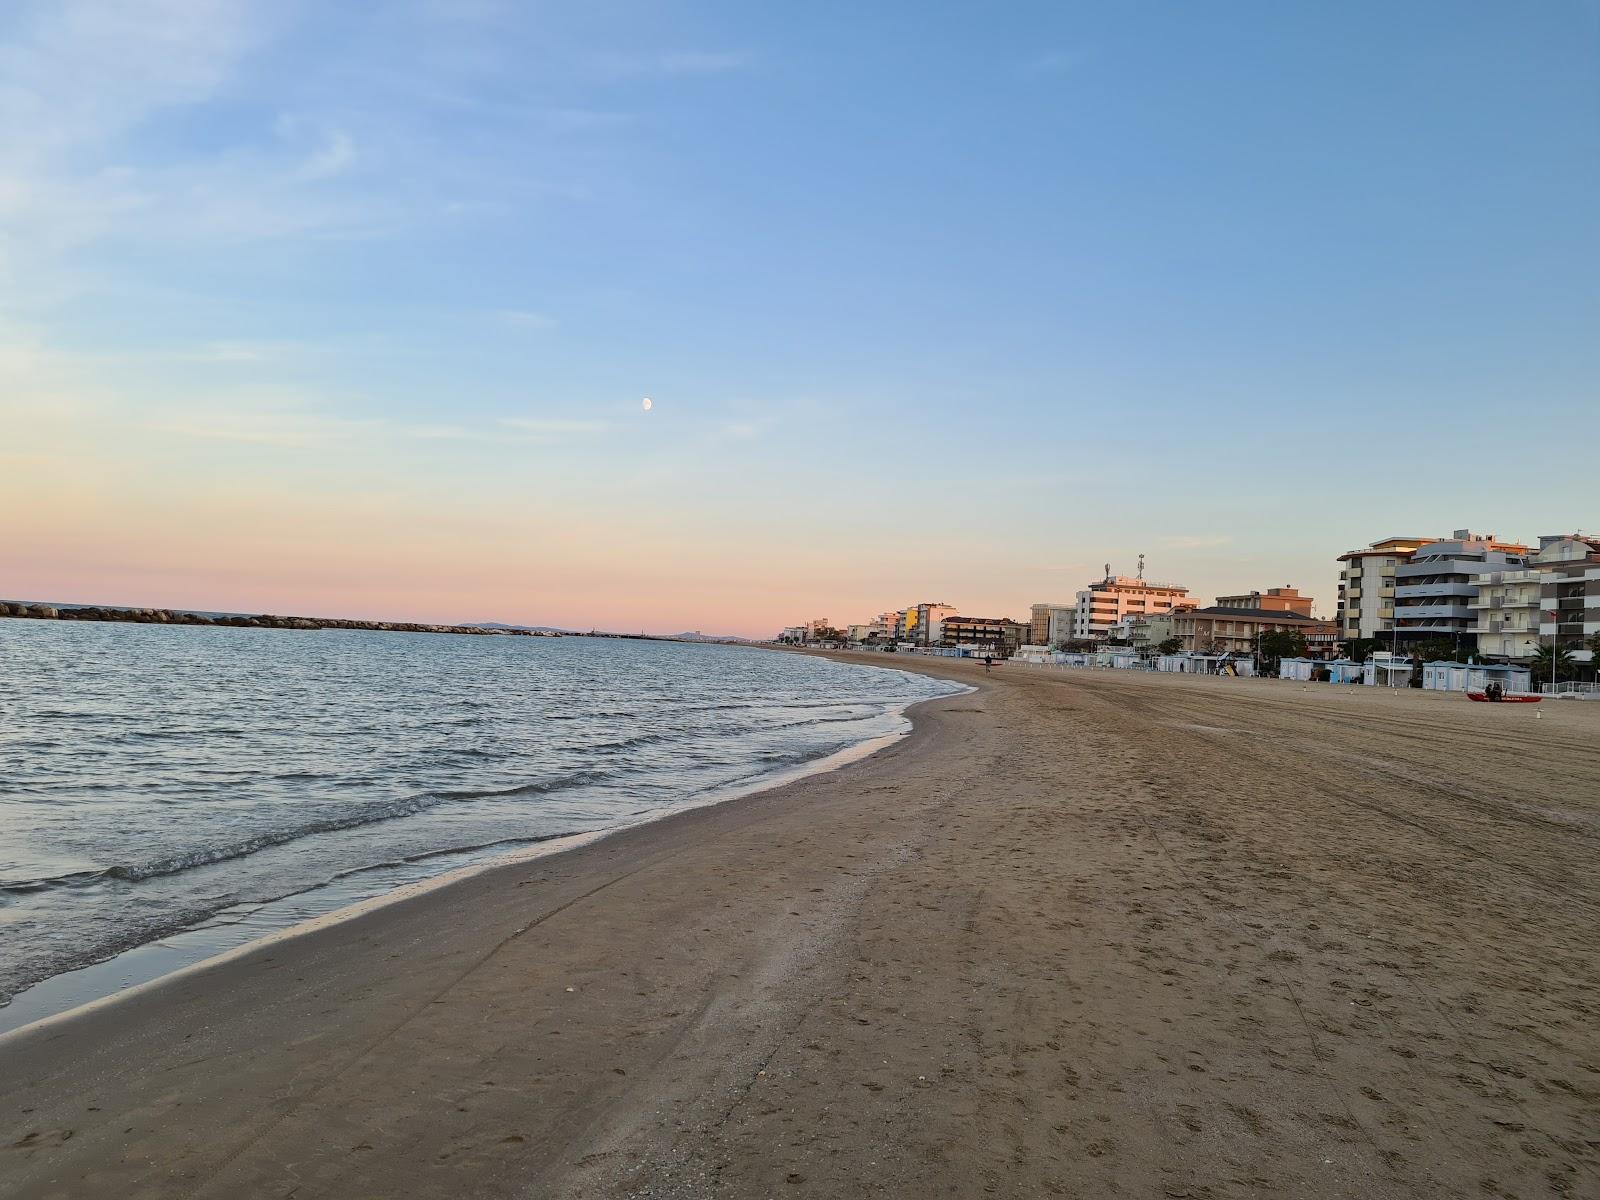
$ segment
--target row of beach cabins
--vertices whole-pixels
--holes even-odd
[[[1010,661],[1017,664],[1071,668],[1122,669],[1219,676],[1253,677],[1259,674],[1254,658],[1227,654],[1185,653],[1142,657],[1131,648],[1109,647],[1088,652],[1063,652],[1025,645]],[[1361,663],[1348,659],[1326,660],[1290,657],[1278,660],[1278,678],[1308,682],[1400,688],[1412,686],[1416,666],[1410,658],[1379,652]],[[1460,692],[1481,692],[1491,683],[1498,683],[1506,694],[1528,693],[1532,688],[1531,671],[1523,665],[1439,661],[1421,663],[1421,687],[1425,690]]]

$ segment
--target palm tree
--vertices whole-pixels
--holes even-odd
[[[1556,650],[1549,646],[1542,645],[1537,648],[1531,667],[1532,679],[1535,685],[1574,678],[1578,672],[1570,651],[1563,649]]]

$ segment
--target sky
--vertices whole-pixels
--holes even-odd
[[[1600,526],[1600,1],[1300,3],[516,3],[491,0],[12,0],[0,21],[0,597],[70,602],[758,636],[815,616],[843,624],[921,600],[1025,619],[1030,602],[1068,600],[1109,564],[1212,595],[1291,584],[1332,613],[1338,554],[1387,535],[1445,535],[1462,526],[1512,539]]]

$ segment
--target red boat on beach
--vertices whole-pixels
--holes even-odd
[[[1538,703],[1543,697],[1536,695],[1491,695],[1482,691],[1470,691],[1466,693],[1470,700],[1482,702],[1517,703]]]

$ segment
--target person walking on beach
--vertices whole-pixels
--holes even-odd
[[[985,656],[984,661],[985,670],[986,674],[990,673],[993,660],[991,656]]]

